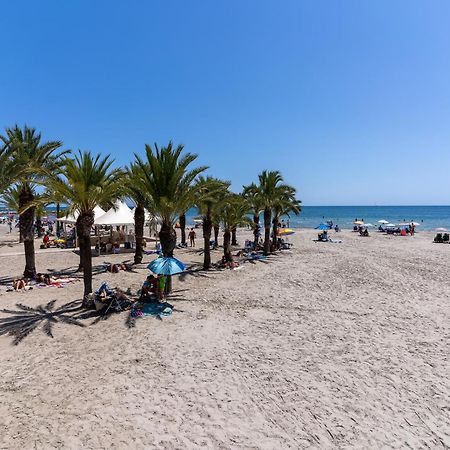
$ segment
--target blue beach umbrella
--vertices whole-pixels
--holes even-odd
[[[330,228],[328,224],[320,223],[322,224],[320,224],[316,227],[315,228],[315,229],[322,230],[329,230]]]
[[[186,267],[184,263],[172,257],[159,257],[152,261],[147,267],[150,270],[154,273],[158,275],[163,275],[168,276],[180,273],[184,271]]]

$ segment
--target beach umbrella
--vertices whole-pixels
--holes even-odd
[[[367,223],[362,226],[369,228],[370,227],[374,227],[374,225],[370,223]]]
[[[315,229],[322,230],[329,230],[330,228],[328,224],[320,223],[322,224],[320,224],[316,227],[315,228]]]
[[[388,224],[390,223],[386,220],[382,219],[383,220],[379,220],[378,223],[383,224]]]
[[[353,224],[358,225],[364,225],[364,222],[360,220],[356,220],[358,221],[354,221]]]
[[[421,224],[416,222],[412,222],[413,225],[416,226],[420,226]]]
[[[160,275],[165,275],[167,276],[177,274],[183,272],[185,269],[185,264],[175,258],[171,257],[158,257],[150,263],[147,267],[150,270],[154,273]]]
[[[391,223],[387,223],[389,224],[386,224],[386,228],[396,228],[397,226]]]
[[[295,233],[294,230],[286,228],[282,229],[279,229],[277,232],[278,235],[281,236],[286,236],[291,235]]]
[[[441,227],[437,228],[435,228],[435,231],[440,232],[448,232],[449,230],[445,228]]]

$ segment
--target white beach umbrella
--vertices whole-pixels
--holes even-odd
[[[389,222],[383,219],[381,220],[379,220],[378,223],[383,224],[387,224],[385,225],[389,224]]]
[[[398,227],[396,225],[391,223],[387,223],[386,226],[387,227],[391,228],[394,227]]]

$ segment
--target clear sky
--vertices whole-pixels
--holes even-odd
[[[0,86],[0,127],[26,123],[41,130],[45,138],[63,140],[67,148],[111,153],[119,164],[129,163],[134,152],[143,152],[144,143],[184,143],[186,150],[200,154],[200,163],[209,165],[212,174],[232,181],[234,190],[254,180],[262,169],[277,169],[295,186],[304,205],[450,204],[450,4],[449,0],[303,1],[225,0],[221,1],[187,0],[98,1],[94,0],[16,0],[2,3],[0,19],[1,55]]]

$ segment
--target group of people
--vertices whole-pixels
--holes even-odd
[[[278,228],[289,228],[290,224],[290,222],[288,218],[286,222],[285,222],[284,218],[283,220],[280,221],[282,222],[278,222]]]
[[[95,251],[98,253],[111,253],[115,254],[120,253],[120,243],[117,241],[112,240],[114,239],[110,239],[106,242],[104,242],[98,241],[95,246]]]
[[[54,276],[50,274],[37,273],[31,278],[22,278],[14,279],[12,285],[12,290],[16,291],[33,289],[33,285],[41,285],[63,287],[65,284],[73,282],[78,280],[78,278],[60,277]]]

